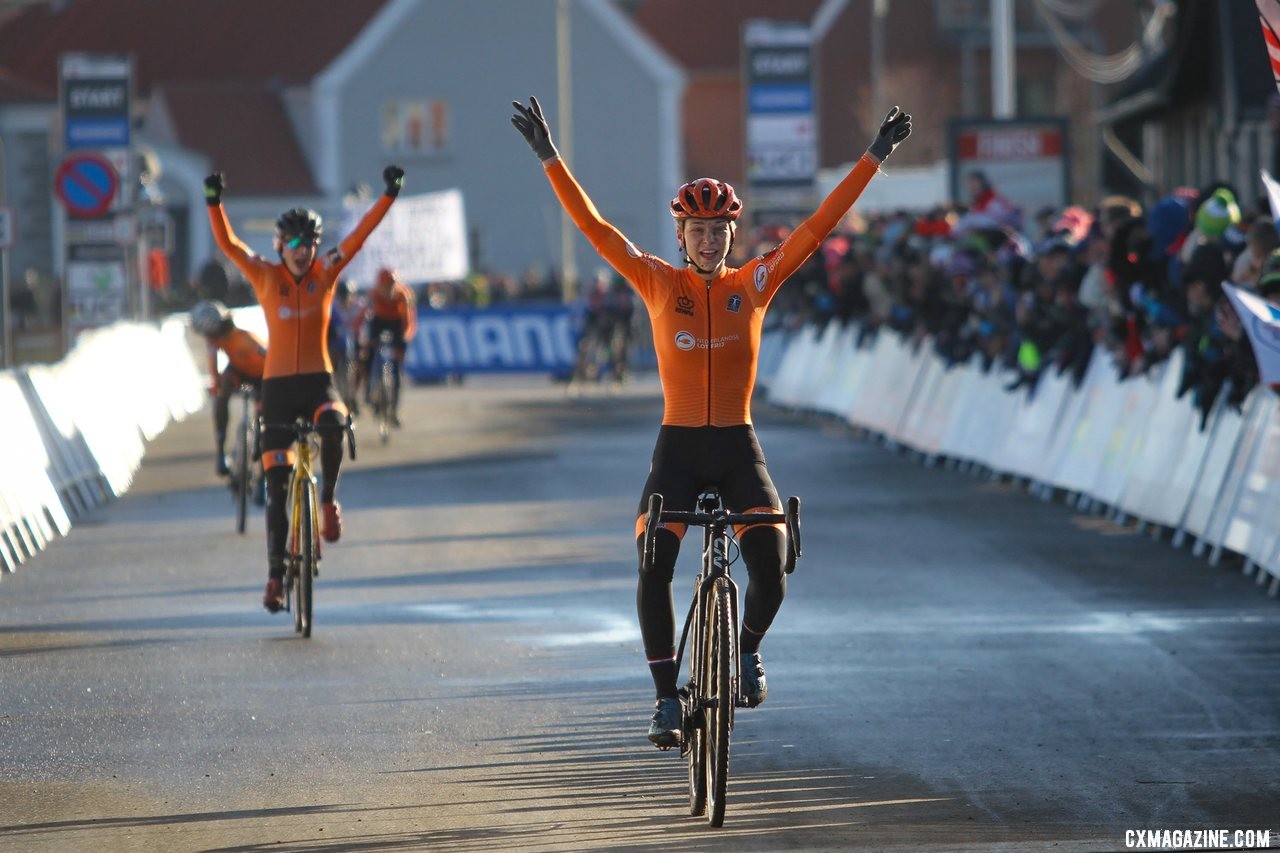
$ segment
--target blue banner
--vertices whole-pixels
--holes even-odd
[[[749,111],[754,114],[765,113],[813,113],[812,85],[805,83],[794,84],[754,84],[749,87],[748,94]]]
[[[411,379],[429,380],[452,374],[484,372],[536,372],[568,375],[572,373],[576,358],[577,342],[569,307],[560,305],[513,305],[483,309],[433,310],[423,306],[419,307],[417,333],[407,348],[404,368]]]

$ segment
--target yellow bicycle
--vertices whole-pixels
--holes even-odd
[[[310,638],[313,622],[313,585],[318,574],[321,554],[319,493],[314,461],[319,455],[319,431],[323,429],[342,429],[346,432],[348,450],[351,460],[357,458],[353,425],[349,417],[341,426],[318,425],[300,417],[290,424],[265,424],[266,428],[287,430],[294,434],[294,462],[286,494],[286,513],[289,521],[288,552],[284,582],[285,608],[293,613],[295,631],[305,638]]]

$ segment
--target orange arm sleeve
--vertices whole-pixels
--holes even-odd
[[[215,241],[221,250],[245,276],[256,291],[259,286],[258,280],[264,268],[269,268],[271,265],[256,255],[232,231],[223,206],[219,205],[208,207],[211,226]]]
[[[601,256],[633,286],[648,303],[652,299],[656,278],[654,264],[670,269],[670,265],[650,255],[644,255],[615,227],[604,219],[560,158],[556,157],[544,164],[547,176],[560,202],[580,230]]]
[[[411,341],[416,333],[416,318],[417,314],[415,297],[411,289],[404,287],[404,299],[402,305],[402,310],[404,313],[404,338],[406,342]]]
[[[381,221],[392,205],[394,199],[384,194],[375,202],[362,218],[352,232],[343,239],[339,245],[339,258],[337,263],[332,267],[332,271],[335,276],[361,248],[369,236]]]
[[[832,191],[813,214],[796,228],[774,252],[766,254],[762,261],[769,269],[768,284],[762,294],[768,302],[789,276],[794,273],[817,248],[855,203],[871,179],[878,172],[879,160],[865,152],[849,173]]]

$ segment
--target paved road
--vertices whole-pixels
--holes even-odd
[[[765,650],[771,689],[766,705],[738,716],[727,822],[720,831],[686,815],[684,764],[643,740],[652,698],[635,625],[631,521],[661,410],[651,385],[571,399],[556,385],[506,379],[409,392],[407,426],[386,449],[366,443],[342,482],[348,534],[325,554],[312,640],[295,639],[288,618],[261,611],[262,535],[235,536],[228,496],[212,479],[206,413],[173,428],[154,444],[132,490],[0,586],[0,848],[20,850],[444,850],[1123,849],[1126,828],[1269,828],[1280,847],[1280,692],[1280,607],[1238,573],[960,472],[926,468],[833,426],[760,410],[759,432],[780,490],[805,497],[806,553]],[[683,554],[677,600],[684,602],[696,555]]]

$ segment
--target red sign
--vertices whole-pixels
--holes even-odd
[[[114,167],[104,158],[96,154],[80,153],[70,157],[59,167],[54,178],[54,192],[62,202],[70,216],[77,218],[94,218],[104,215],[109,209],[118,191],[118,178]]]
[[[957,155],[964,160],[989,160],[1006,161],[1058,157],[1062,152],[1062,136],[1057,130],[1023,129],[1009,128],[962,132],[957,138]]]

